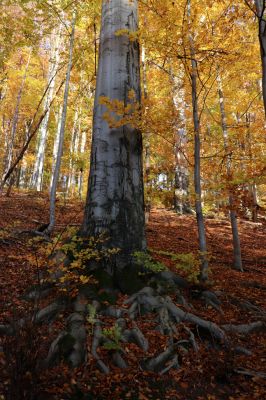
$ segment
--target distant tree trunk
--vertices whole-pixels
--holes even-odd
[[[144,156],[145,168],[145,183],[146,187],[145,210],[145,222],[148,223],[151,209],[151,193],[152,189],[151,176],[151,160],[150,137],[150,132],[145,132],[145,152]],[[147,100],[148,98],[147,80],[146,57],[145,47],[143,45],[142,50],[142,77],[143,91],[144,99]]]
[[[125,125],[113,128],[108,125],[103,115],[106,111],[106,107],[100,103],[100,97],[104,96],[112,100],[117,100],[123,102],[125,106],[132,102],[129,95],[134,90],[136,98],[136,102],[140,102],[140,66],[139,45],[137,39],[131,40],[126,32],[117,36],[116,31],[124,30],[135,33],[138,29],[138,0],[105,0],[102,4],[102,23],[100,40],[99,63],[94,111],[93,133],[88,193],[82,230],[83,236],[96,236],[105,232],[109,238],[109,246],[121,249],[121,265],[129,262],[130,254],[136,250],[140,251],[146,249],[146,244],[144,228],[144,205],[142,159],[142,137],[140,132],[131,125]]]
[[[257,188],[255,180],[253,180],[253,181],[249,186],[249,191],[251,195],[252,201],[251,211],[252,213],[252,218],[253,222],[257,222],[258,218],[258,210],[259,206],[258,203]],[[250,130],[251,119],[250,114],[246,115],[247,127],[247,136],[246,141],[247,139],[248,152],[250,163],[252,167],[253,172],[254,171],[253,158],[252,145],[251,128]],[[255,115],[254,118],[255,120]]]
[[[73,127],[71,140],[70,147],[70,156],[69,169],[69,173],[67,189],[68,195],[72,195],[75,190],[76,182],[76,168],[75,164],[78,152],[79,137],[80,131],[80,123],[79,121],[80,117],[79,113],[79,109],[78,108],[75,112]]]
[[[46,88],[44,93],[38,104],[37,108],[33,117],[30,122],[27,134],[27,140],[20,150],[15,160],[12,164],[7,172],[4,176],[1,183],[0,188],[0,194],[1,194],[4,187],[7,182],[15,171],[18,165],[23,158],[33,138],[36,134],[48,110],[52,105],[56,97],[60,91],[65,81],[64,79],[60,84],[55,95],[55,96],[50,103],[47,109],[41,114],[36,122],[37,115],[43,100],[47,91],[48,87]]]
[[[80,165],[80,167],[78,181],[78,191],[80,199],[82,198],[83,184],[84,178],[83,180],[84,173],[83,162],[81,167]],[[80,161],[83,161],[83,156],[85,152],[86,140],[86,131],[83,131],[81,135],[80,150],[79,149],[80,156],[82,160]]]
[[[26,176],[27,170],[27,160],[24,158],[21,163],[17,168],[18,170],[17,177],[17,181],[16,186],[19,188],[26,188],[27,186]],[[30,121],[25,121],[25,136],[23,144],[24,147],[28,139],[28,135],[30,127]]]
[[[261,56],[262,72],[262,89],[264,106],[265,114],[265,118],[266,116],[266,13],[265,11],[266,7],[265,0],[255,0],[257,19],[258,17],[259,35],[259,39]]]
[[[22,80],[17,97],[16,105],[13,117],[11,128],[10,139],[7,147],[6,162],[6,163],[3,176],[4,177],[11,166],[13,157],[13,151],[14,145],[17,129],[17,127],[19,119],[19,112],[24,88],[26,81],[29,66],[31,57],[32,49],[30,49],[27,62]]]
[[[243,271],[242,264],[241,249],[239,235],[238,231],[237,216],[234,203],[234,197],[232,193],[229,193],[229,213],[230,217],[233,240],[234,265],[234,269],[241,271]],[[228,137],[228,132],[226,118],[224,103],[224,99],[222,83],[219,71],[217,68],[217,78],[219,98],[221,121],[223,136],[224,147],[226,156],[226,171],[228,180],[232,179],[231,156],[229,152]]]
[[[53,147],[53,153],[51,171],[50,186],[50,190],[51,189],[53,181],[53,176],[54,174],[57,157],[58,152],[59,140],[61,127],[62,115],[62,105],[60,105],[57,112],[55,113],[56,117],[57,129],[55,135]]]
[[[4,136],[4,148],[3,153],[2,168],[3,174],[2,174],[4,177],[4,173],[6,169],[7,163],[8,152],[9,142],[9,135],[11,123],[11,120],[5,118],[5,115],[3,115],[2,122],[2,129]]]
[[[40,128],[40,132],[38,140],[37,151],[36,157],[31,183],[31,187],[36,189],[38,191],[42,190],[43,175],[43,171],[45,155],[46,144],[48,133],[48,126],[50,114],[50,108],[48,108],[49,105],[54,95],[56,73],[58,69],[60,58],[61,26],[55,31],[51,38],[51,44],[52,48],[50,56],[49,64],[48,77],[48,82],[49,88],[46,95],[46,100],[44,106],[44,111],[47,107],[48,111],[45,116],[43,120]]]
[[[58,149],[55,167],[53,177],[50,195],[50,220],[48,228],[46,229],[46,233],[49,234],[53,231],[55,224],[55,211],[56,195],[57,185],[59,180],[61,161],[63,150],[64,138],[66,121],[68,104],[69,88],[70,82],[70,78],[72,66],[75,32],[76,16],[76,12],[74,12],[72,22],[72,29],[70,38],[68,67],[67,69],[65,85],[64,97],[60,130]]]
[[[195,53],[195,48],[193,35],[191,29],[191,1],[188,0],[187,4],[188,24],[190,29],[189,36],[191,63],[191,73],[192,95],[193,116],[194,130],[194,179],[195,195],[196,197],[195,204],[198,232],[201,267],[200,277],[201,281],[208,281],[208,265],[207,246],[203,213],[202,208],[201,172],[201,163],[200,150],[201,146],[200,133],[200,126],[198,106],[197,79],[197,63]]]
[[[175,144],[175,179],[174,202],[175,211],[181,214],[191,213],[189,201],[189,175],[186,157],[184,153],[186,146],[186,123],[185,108],[186,106],[185,101],[184,78],[184,72],[181,66],[176,77],[172,72],[171,76],[173,97],[173,103],[177,113]]]

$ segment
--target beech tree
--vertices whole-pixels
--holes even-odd
[[[82,233],[86,236],[96,236],[103,233],[110,237],[109,246],[121,249],[121,254],[126,255],[127,262],[130,254],[137,250],[144,250],[146,246],[144,227],[144,205],[142,159],[142,137],[140,131],[135,127],[127,123],[118,124],[114,127],[110,126],[105,118],[107,111],[106,105],[102,104],[101,98],[107,98],[114,102],[122,103],[124,107],[137,106],[140,102],[140,67],[139,46],[137,38],[138,22],[138,0],[104,0],[102,4],[102,23],[101,28],[98,71],[95,100],[93,130],[89,184]],[[119,115],[114,115],[115,120],[119,119]]]

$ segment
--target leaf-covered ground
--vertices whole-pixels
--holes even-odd
[[[36,399],[166,399],[210,399],[263,399],[266,395],[265,379],[259,373],[266,373],[266,345],[265,330],[246,335],[229,334],[230,345],[227,349],[215,345],[210,346],[200,331],[194,331],[197,340],[200,345],[198,353],[191,351],[179,355],[180,368],[171,370],[162,376],[142,370],[141,360],[146,357],[150,357],[163,351],[166,345],[166,338],[155,330],[154,318],[150,314],[137,318],[137,324],[149,341],[150,347],[147,355],[134,344],[123,345],[127,362],[129,367],[123,371],[111,365],[109,352],[105,349],[101,349],[101,358],[111,366],[111,374],[105,375],[96,369],[94,360],[90,356],[84,367],[73,371],[63,364],[45,371],[34,378],[38,385]],[[226,218],[207,219],[207,232],[211,269],[212,291],[219,291],[222,302],[221,312],[206,306],[205,302],[197,295],[197,287],[193,284],[184,294],[191,305],[195,314],[220,325],[229,324],[246,324],[265,319],[266,301],[266,250],[265,219],[260,219],[258,224],[243,220],[239,220],[244,266],[244,272],[240,273],[231,269],[232,255],[230,224]],[[37,245],[29,241],[29,235],[22,231],[33,229],[48,221],[49,200],[44,196],[14,194],[11,198],[0,197],[0,324],[6,323],[13,319],[18,319],[32,312],[25,295],[29,287],[37,283],[46,267],[46,260],[40,253]],[[194,216],[178,216],[172,212],[162,209],[153,209],[147,229],[148,244],[151,250],[185,254],[192,253],[197,254],[197,230]],[[64,314],[61,319],[51,326],[44,325],[31,332],[33,342],[28,354],[35,352],[41,357],[45,357],[51,341],[64,324]],[[77,228],[82,218],[83,204],[78,201],[65,203],[60,199],[57,209],[57,233],[62,232],[68,224]],[[0,395],[8,385],[11,372],[4,355],[0,352]],[[154,252],[154,256],[176,272],[175,265],[170,256]],[[234,350],[238,346],[251,351],[250,355],[237,354]],[[180,323],[177,334],[181,340],[185,336],[184,327]],[[26,381],[29,388],[33,379],[34,371],[29,371]],[[109,327],[115,323],[111,318],[106,318],[102,321]],[[125,296],[120,295],[119,304],[123,303]],[[13,347],[9,353],[14,354],[19,352]],[[90,335],[88,335],[88,349],[90,349]],[[184,271],[178,272],[184,276]]]

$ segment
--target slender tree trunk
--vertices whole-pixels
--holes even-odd
[[[12,163],[13,155],[13,151],[14,145],[17,129],[17,127],[19,119],[19,112],[24,88],[26,81],[29,66],[31,57],[32,49],[30,49],[27,62],[22,80],[17,97],[16,105],[12,122],[11,129],[10,138],[7,150],[6,163],[3,177],[4,176],[10,168]]]
[[[27,162],[25,158],[24,158],[21,163],[17,168],[18,169],[17,178],[17,187],[20,188],[26,188],[27,186],[26,178],[27,166]],[[30,126],[30,122],[25,121],[25,136],[23,144],[24,147],[28,139],[28,135]]]
[[[145,210],[145,222],[148,223],[151,209],[151,193],[152,189],[151,176],[151,161],[150,138],[150,132],[145,132],[145,183],[146,187]],[[142,73],[143,93],[145,101],[148,99],[147,76],[146,61],[146,55],[145,48],[143,45],[141,54],[142,56]]]
[[[226,156],[226,171],[228,180],[232,179],[231,156],[229,152],[228,137],[228,132],[225,111],[223,89],[219,69],[217,71],[217,78],[219,99],[221,119],[221,123],[223,135],[223,139],[225,152]],[[234,204],[234,197],[231,192],[229,195],[229,212],[231,224],[232,233],[233,241],[234,265],[234,269],[241,271],[243,271],[242,264],[241,250],[239,234],[238,232],[237,215]]]
[[[83,178],[84,173],[83,162],[81,168],[80,166],[78,181],[78,191],[80,199],[82,198],[83,184],[84,179]],[[86,131],[83,131],[81,135],[80,147],[79,154],[80,152],[81,161],[83,161],[85,151],[86,143],[86,139],[87,139],[86,135]]]
[[[76,10],[73,15],[72,24],[72,29],[70,38],[69,51],[69,58],[65,84],[64,99],[63,104],[62,115],[59,138],[58,149],[57,157],[54,171],[52,185],[50,195],[50,220],[48,228],[46,229],[46,233],[49,234],[53,231],[55,224],[55,213],[56,193],[57,185],[59,180],[61,161],[63,150],[64,139],[66,120],[68,104],[69,89],[70,81],[70,77],[71,73],[73,56],[74,44],[75,33],[76,15]]]
[[[48,108],[48,111],[45,116],[41,125],[37,149],[37,153],[33,173],[31,183],[31,187],[36,189],[38,191],[42,190],[43,175],[43,171],[45,155],[46,144],[48,133],[48,126],[50,114],[50,108]],[[49,88],[46,95],[46,99],[44,109],[46,109],[50,103],[53,97],[55,88],[55,84],[56,72],[58,69],[60,58],[61,27],[61,24],[59,28],[52,36],[51,41],[55,42],[50,44],[52,44],[52,48],[50,57],[48,75],[48,85],[50,82]]]
[[[257,189],[255,179],[249,186],[249,191],[251,195],[252,201],[252,208],[251,206],[252,218],[253,222],[257,222],[258,218],[258,204]],[[249,158],[252,169],[254,172],[253,157],[252,145],[251,128],[250,130],[251,119],[247,117],[247,142]]]
[[[10,119],[5,120],[5,115],[3,115],[2,124],[2,128],[4,139],[4,144],[3,159],[3,163],[2,165],[3,177],[5,172],[7,164],[8,156],[9,139],[9,135],[11,123]]]
[[[56,97],[60,91],[65,81],[64,79],[60,84],[54,97],[50,103],[48,107],[41,115],[38,119],[37,123],[35,123],[38,113],[39,110],[46,93],[48,89],[49,85],[47,87],[41,99],[40,100],[34,115],[31,121],[30,120],[29,128],[27,134],[28,138],[26,142],[22,147],[16,159],[12,164],[7,172],[4,176],[1,183],[0,188],[0,195],[7,181],[12,175],[15,171],[19,163],[23,158],[33,138],[36,134],[45,116],[49,109],[52,105]]]
[[[69,171],[69,175],[67,189],[68,195],[73,195],[74,189],[75,191],[76,181],[76,171],[75,162],[78,152],[79,135],[80,131],[80,124],[79,120],[80,116],[79,110],[78,108],[75,112],[74,121],[71,140],[70,147],[70,154]]]
[[[110,239],[109,246],[121,249],[119,266],[123,267],[123,261],[128,264],[131,252],[146,250],[145,232],[142,159],[142,137],[140,132],[130,124],[114,128],[109,126],[103,115],[106,111],[106,107],[100,103],[100,97],[104,96],[112,100],[117,100],[123,102],[125,106],[132,102],[129,93],[135,92],[136,101],[140,103],[140,66],[139,45],[137,39],[133,40],[129,38],[128,34],[117,35],[116,31],[125,30],[130,32],[138,32],[138,0],[104,0],[102,4],[102,24],[100,40],[99,63],[94,111],[93,133],[90,170],[89,185],[82,232],[84,236],[96,236],[105,232]]]
[[[56,116],[57,128],[55,135],[53,149],[53,153],[51,170],[50,189],[50,191],[52,186],[53,180],[53,176],[54,174],[57,157],[58,152],[59,140],[61,127],[62,115],[62,105],[60,105],[58,109],[58,112],[56,112]]]
[[[193,35],[191,29],[191,1],[188,0],[187,4],[188,24],[190,29],[189,36],[191,63],[191,72],[192,94],[193,117],[194,129],[194,179],[195,195],[196,197],[195,204],[198,232],[201,267],[200,277],[201,281],[208,281],[208,265],[207,246],[203,213],[202,208],[201,172],[201,162],[200,151],[201,147],[200,132],[200,126],[198,106],[197,79],[197,63],[195,53],[195,48]]]
[[[185,109],[186,105],[185,100],[184,77],[184,71],[182,67],[180,67],[177,77],[171,72],[172,89],[173,95],[173,102],[177,115],[176,127],[175,144],[175,179],[174,202],[175,211],[181,214],[191,213],[191,210],[189,202],[189,175],[187,163],[185,155],[186,141],[186,122]]]

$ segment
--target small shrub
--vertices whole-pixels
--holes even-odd
[[[134,252],[134,257],[136,264],[151,272],[156,273],[163,272],[161,271],[167,270],[166,266],[164,264],[157,261],[153,259],[151,255],[145,252]]]
[[[170,257],[173,262],[175,262],[175,266],[176,270],[179,270],[183,272],[186,276],[187,280],[193,283],[199,283],[199,276],[200,262],[199,257],[197,257],[192,253],[183,253],[177,254],[169,252],[153,250],[151,250],[158,254],[165,256]]]
[[[93,333],[94,325],[96,321],[96,315],[97,317],[96,309],[92,304],[88,304],[87,309],[88,313],[87,317],[87,321],[89,325],[90,329],[89,328],[90,332],[88,332],[92,335]]]
[[[95,238],[93,237],[85,238],[75,235],[66,243],[61,244],[60,249],[65,256],[66,257],[62,257],[62,261],[60,265],[55,265],[55,267],[60,269],[62,276],[57,280],[55,282],[62,291],[70,293],[72,297],[76,296],[78,288],[83,285],[96,283],[96,280],[86,272],[88,263],[92,260],[99,262],[108,263],[114,255],[118,254],[119,249],[110,248],[103,246],[107,239],[102,236]],[[50,244],[50,248],[54,251],[54,246]],[[53,267],[51,265],[51,273]]]
[[[108,350],[113,350],[117,351],[121,350],[121,346],[122,332],[120,327],[116,324],[113,327],[109,328],[103,329],[103,334],[106,339],[108,339],[109,340],[104,343],[103,347]]]

